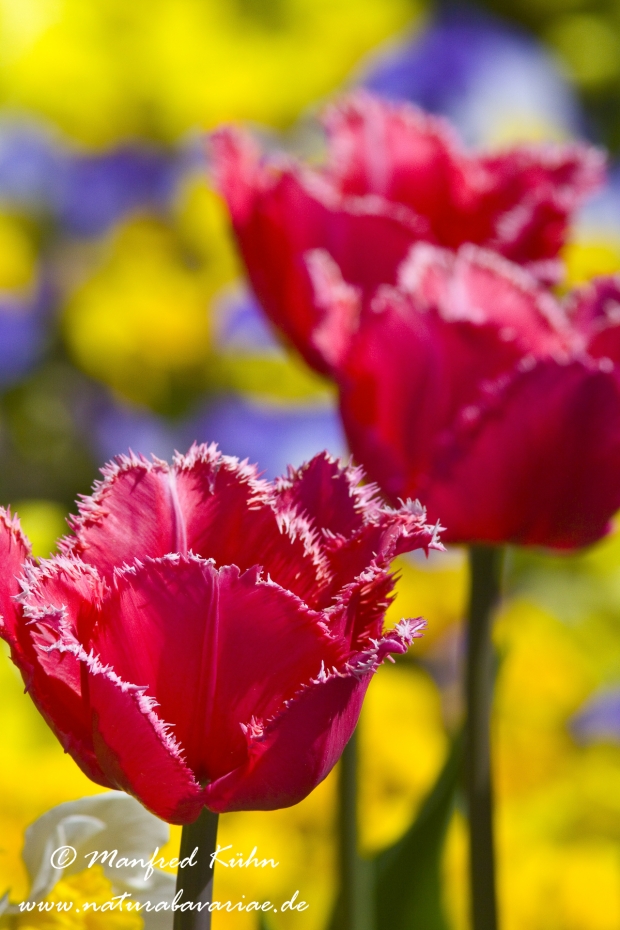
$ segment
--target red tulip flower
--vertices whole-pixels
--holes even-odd
[[[388,563],[396,554],[416,548],[442,548],[420,505],[409,502],[393,510],[378,503],[372,486],[359,486],[361,474],[322,455],[272,485],[258,478],[255,468],[220,454],[215,447],[194,446],[187,456],[177,455],[172,465],[130,456],[107,466],[92,496],[84,499],[59,556],[35,563],[16,521],[4,514],[0,523],[4,570],[0,604],[3,637],[7,640],[30,695],[64,747],[88,776],[101,785],[126,790],[161,818],[174,823],[192,823],[204,805],[215,812],[286,807],[300,801],[330,772],[353,731],[369,680],[386,655],[404,652],[423,627],[422,620],[405,620],[385,634],[381,628],[393,585]]]
[[[309,250],[323,248],[333,256],[345,281],[369,296],[382,283],[395,284],[397,269],[416,240],[454,249],[467,242],[487,247],[517,263],[525,265],[542,280],[557,279],[561,266],[556,256],[564,243],[569,216],[603,179],[604,161],[599,151],[581,144],[520,146],[495,154],[470,154],[462,148],[448,124],[407,104],[390,103],[360,92],[329,108],[324,120],[328,138],[327,160],[323,166],[311,168],[284,156],[263,158],[253,139],[237,130],[223,129],[212,137],[215,176],[230,209],[235,232],[253,289],[271,321],[319,372],[330,373],[340,334],[314,295],[303,256]]]
[[[399,270],[397,286],[381,285],[370,298],[343,282],[330,256],[316,252],[307,257],[317,288],[317,298],[330,316],[350,321],[336,361],[342,417],[352,453],[390,500],[413,495],[424,501],[431,519],[440,513],[447,528],[443,537],[450,542],[515,543],[570,548],[589,544],[608,532],[610,518],[620,506],[620,278],[602,279],[570,296],[563,305],[522,269],[485,250],[465,245],[457,254],[419,243]]]

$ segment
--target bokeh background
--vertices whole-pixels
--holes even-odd
[[[39,556],[49,554],[78,493],[87,493],[102,461],[128,449],[164,457],[197,441],[217,441],[226,452],[255,460],[270,478],[324,448],[346,454],[332,390],[275,340],[243,281],[221,201],[210,186],[205,136],[222,121],[245,121],[270,142],[303,154],[321,151],[314,113],[337,90],[361,84],[390,97],[409,99],[450,118],[470,146],[497,146],[524,140],[586,138],[611,150],[609,184],[579,214],[565,251],[567,286],[620,270],[620,171],[614,160],[620,147],[620,2],[616,0],[489,0],[476,6],[406,0],[35,0],[0,0],[0,502],[17,510]],[[494,730],[501,912],[503,930],[616,930],[620,925],[620,536],[614,535],[587,552],[566,558],[540,552],[511,552],[506,569],[506,597],[495,628],[499,660]],[[394,842],[410,824],[441,767],[461,714],[462,621],[467,583],[464,552],[454,550],[428,560],[401,560],[399,596],[390,619],[423,614],[429,619],[429,634],[401,661],[378,672],[361,719],[361,836],[367,856]],[[219,873],[216,897],[279,899],[298,889],[311,906],[302,914],[273,916],[273,929],[322,930],[327,924],[336,888],[334,836],[335,778],[332,774],[305,802],[290,811],[225,815],[221,841],[247,853],[255,845],[282,864],[272,872]],[[98,791],[63,753],[25,695],[16,669],[0,661],[0,889],[19,901],[28,889],[20,854],[25,827],[53,804]],[[464,818],[457,807],[450,826],[443,865],[446,908],[452,930],[467,930]],[[251,930],[253,915],[217,915],[215,927]]]

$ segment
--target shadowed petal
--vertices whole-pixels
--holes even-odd
[[[92,736],[91,715],[80,663],[74,655],[56,648],[63,635],[77,636],[83,634],[88,642],[105,589],[95,570],[89,566],[72,559],[59,557],[43,563],[41,567],[30,566],[20,600],[21,610],[16,632],[21,651],[21,661],[17,662],[25,682],[27,691],[67,752],[71,754],[88,777],[100,784],[110,787],[111,783],[101,769],[95,756]]]
[[[389,634],[366,653],[358,654],[343,672],[322,671],[319,677],[298,695],[264,733],[255,736],[249,740],[249,758],[244,766],[206,788],[206,803],[212,810],[220,812],[249,809],[271,810],[296,804],[327,776],[340,756],[356,725],[365,693],[374,672],[386,655],[405,651],[419,630],[414,621],[405,621],[400,629]]]
[[[521,355],[515,342],[503,340],[497,326],[491,323],[466,321],[447,322],[433,307],[422,313],[407,295],[386,288],[375,300],[376,312],[368,315],[338,373],[341,413],[351,448],[356,458],[392,501],[423,495],[425,477],[431,471],[436,448],[464,411],[475,410],[482,399],[485,386],[513,370]]]
[[[495,405],[482,412],[480,419],[446,446],[425,496],[430,514],[440,513],[448,528],[445,537],[450,541],[511,542],[569,548],[587,545],[607,533],[610,516],[620,507],[620,384],[614,375],[578,361],[563,366],[549,359],[519,373],[498,392]]]
[[[81,663],[87,683],[95,755],[111,786],[119,788],[137,797],[152,812],[170,823],[187,823],[196,819],[203,804],[202,790],[184,760],[181,748],[169,731],[169,726],[154,710],[158,703],[146,695],[143,687],[123,681],[111,667],[104,665],[93,652],[87,653],[68,631],[55,645],[57,651],[71,654]]]
[[[210,809],[219,812],[249,809],[272,810],[296,804],[327,776],[339,758],[356,725],[370,676],[360,680],[352,676],[345,678],[335,677],[323,684],[306,689],[287,711],[263,740],[251,743],[249,760],[245,765],[209,785],[206,790],[206,803]]]

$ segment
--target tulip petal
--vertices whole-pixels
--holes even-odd
[[[215,445],[195,445],[186,456],[176,455],[172,468],[157,459],[151,462],[133,455],[119,457],[103,469],[104,479],[96,485],[94,495],[81,499],[79,516],[71,520],[75,535],[63,540],[62,550],[95,566],[104,578],[110,579],[115,568],[142,558],[158,558],[170,553],[194,553],[214,560],[217,565],[236,564],[244,570],[258,564],[279,584],[304,598],[311,599],[314,592],[324,584],[328,570],[309,530],[301,521],[288,522],[276,508],[271,487],[258,479],[256,467],[221,454]]]
[[[95,634],[95,649],[123,680],[135,682],[157,697],[161,717],[172,726],[190,767],[200,780],[210,780],[240,765],[246,754],[246,742],[241,726],[253,718],[259,723],[269,720],[308,681],[319,673],[322,663],[337,664],[345,657],[344,647],[329,636],[318,615],[295,596],[272,583],[262,581],[256,569],[241,574],[236,566],[218,569],[196,556],[148,561],[117,574],[116,589],[104,606]]]
[[[494,236],[489,238],[488,245],[513,262],[534,264],[555,257],[565,242],[571,216],[592,192],[602,185],[605,177],[605,154],[594,147],[578,143],[556,145],[526,145],[512,148],[500,153],[481,158],[480,165],[490,176],[490,190],[486,200],[487,209],[494,217]]]
[[[355,728],[370,679],[370,675],[360,679],[353,676],[344,678],[334,677],[323,684],[306,689],[274,726],[264,741],[252,744],[249,762],[206,787],[206,804],[212,810],[218,812],[253,809],[260,810],[272,810],[294,805],[300,801],[327,776],[337,761]]]
[[[447,526],[446,537],[449,541],[513,542],[523,544],[571,548],[590,544],[608,531],[610,517],[620,505],[620,383],[615,375],[586,362],[576,361],[563,366],[550,359],[520,370],[510,382],[499,388],[495,404],[482,411],[480,418],[454,437],[439,459],[425,498],[431,514],[440,513]]]
[[[412,241],[432,238],[425,220],[403,206],[374,197],[343,197],[327,176],[303,171],[292,162],[280,161],[277,165],[259,166],[247,156],[250,145],[240,133],[225,128],[212,136],[216,174],[222,192],[228,201],[235,231],[254,291],[272,322],[317,370],[326,373],[331,366],[312,337],[325,316],[314,302],[309,273],[302,255],[311,249],[322,248],[331,254],[342,270],[344,279],[370,293],[381,281],[394,282],[397,267],[405,256]]]
[[[470,245],[463,245],[456,254],[427,244],[418,244],[412,248],[398,275],[400,289],[411,295],[421,310],[433,306],[446,322],[469,321],[475,324],[490,323],[497,327],[501,339],[516,346],[520,354],[540,357],[565,350],[569,335],[569,324],[566,314],[552,295],[524,270],[491,251]]]
[[[249,809],[271,810],[296,804],[327,776],[340,756],[356,725],[366,690],[374,673],[387,654],[404,652],[420,631],[423,621],[403,621],[396,630],[390,632],[366,652],[358,654],[343,671],[323,672],[290,703],[262,734],[249,735],[249,758],[244,766],[208,786],[206,790],[206,803],[212,810],[220,812]]]
[[[111,784],[97,762],[94,751],[88,698],[84,691],[81,666],[73,654],[57,650],[57,645],[62,635],[90,635],[105,588],[94,569],[73,559],[58,557],[42,563],[40,567],[33,565],[29,567],[20,600],[21,610],[15,634],[22,652],[16,661],[24,678],[26,689],[66,751],[72,755],[89,778],[108,788]]]
[[[21,530],[17,517],[11,517],[10,512],[0,507],[0,558],[3,569],[2,580],[2,586],[0,590],[0,635],[10,643],[12,648],[19,651],[19,646],[16,634],[19,613],[15,598],[20,590],[19,577],[22,573],[30,556],[30,544]]]
[[[397,508],[383,507],[375,522],[367,524],[351,539],[344,541],[334,540],[329,552],[329,560],[332,573],[332,582],[325,590],[319,603],[324,608],[339,600],[342,591],[347,588],[364,587],[369,573],[378,570],[384,573],[392,559],[401,554],[421,548],[427,555],[430,549],[443,550],[443,546],[439,539],[440,524],[431,525],[426,522],[426,510],[418,501],[406,500]],[[374,604],[373,609],[378,609],[378,604],[385,600],[381,595]],[[389,600],[377,615],[381,617],[388,604]],[[375,600],[375,595],[368,597],[369,604]],[[380,624],[378,630],[373,633],[376,637],[381,628]]]
[[[604,178],[604,157],[597,149],[580,144],[519,146],[492,156],[469,153],[460,144],[447,123],[408,104],[388,102],[362,91],[349,95],[327,110],[324,119],[328,134],[327,165],[313,170],[284,157],[264,159],[252,139],[228,128],[211,137],[216,180],[230,208],[234,229],[253,289],[271,321],[319,373],[332,374],[337,367],[359,314],[358,297],[365,305],[380,285],[394,285],[398,266],[412,244],[424,241],[454,250],[470,242],[524,265],[541,283],[556,283],[562,267],[558,257],[571,215]],[[327,255],[340,267],[342,278],[327,306],[321,298],[320,282],[331,274]],[[477,272],[477,287],[485,286]],[[511,316],[522,311],[512,306]]]
[[[365,570],[351,583],[334,594],[326,604],[326,618],[331,632],[347,645],[349,659],[367,647],[374,640],[380,639],[386,612],[394,598],[394,576],[387,571],[372,567]]]
[[[428,114],[409,104],[387,102],[362,90],[345,97],[327,110],[323,119],[329,136],[329,171],[344,192],[360,196],[372,193],[391,201],[405,204],[428,219],[439,241],[447,245],[460,244],[462,231],[453,227],[458,224],[457,204],[464,207],[485,192],[485,174],[460,148],[456,135],[445,120]]]
[[[315,528],[328,534],[348,538],[362,527],[371,514],[381,510],[380,503],[376,500],[377,490],[374,486],[361,486],[362,472],[358,469],[345,466],[324,451],[297,470],[290,469],[286,479],[281,479],[278,484],[278,506],[284,508],[294,507],[307,517]]]
[[[279,500],[284,507],[294,507],[310,520],[311,526],[319,531],[319,542],[329,566],[330,580],[317,595],[313,604],[324,608],[330,605],[345,586],[358,583],[358,577],[371,565],[387,566],[396,555],[416,549],[443,548],[438,540],[438,527],[426,525],[425,510],[416,502],[408,502],[395,509],[383,505],[379,499],[377,486],[362,483],[363,473],[359,468],[344,467],[327,453],[321,453],[296,471],[290,468],[288,478],[278,483]]]
[[[432,469],[437,447],[449,437],[455,420],[482,404],[486,385],[512,372],[521,357],[518,345],[503,339],[499,328],[492,323],[463,320],[448,323],[433,307],[421,312],[408,295],[392,290],[383,290],[375,300],[376,312],[367,316],[338,372],[341,414],[351,449],[368,474],[394,503],[400,498],[424,496],[426,479]]]
[[[583,338],[583,346],[588,355],[603,362],[603,367],[611,368],[610,363],[620,363],[620,276],[597,278],[570,296],[569,309],[574,325]]]
[[[579,144],[516,147],[489,157],[466,153],[446,120],[429,115],[408,103],[390,103],[362,91],[352,94],[327,110],[325,121],[329,136],[329,171],[344,192],[360,195],[371,193],[405,205],[428,219],[435,240],[453,250],[466,241],[486,245],[516,262],[536,262],[555,257],[564,241],[569,215],[603,182],[604,157],[597,149]]]
[[[103,480],[95,483],[95,491],[91,496],[83,497],[79,504],[79,516],[69,519],[75,535],[62,541],[61,548],[67,554],[76,556],[96,567],[102,577],[110,579],[116,566],[131,562],[137,557],[160,557],[169,552],[179,550],[184,530],[176,504],[168,464],[157,461],[151,462],[142,457],[131,455],[118,457],[102,469]]]
[[[258,479],[256,468],[221,454],[215,446],[194,445],[186,456],[176,455],[174,466],[179,506],[185,518],[188,550],[207,559],[213,559],[217,566],[235,565],[244,571],[256,565],[260,565],[273,581],[311,603],[317,590],[325,584],[329,568],[316,543],[313,533],[305,521],[285,512],[274,496],[272,486]]]
[[[88,677],[89,698],[92,715],[93,739],[97,758],[111,785],[132,794],[153,813],[170,823],[187,823],[195,820],[204,804],[202,789],[184,760],[179,746],[169,733],[168,728],[154,709],[156,702],[146,696],[143,689],[125,682],[108,667],[104,666],[92,653],[87,655],[79,645],[69,641],[68,645],[83,665]]]

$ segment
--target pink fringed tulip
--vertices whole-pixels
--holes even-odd
[[[330,256],[316,252],[307,257],[325,314],[349,324],[340,339],[337,372],[343,421],[353,454],[390,500],[413,495],[424,501],[431,519],[441,514],[446,540],[454,542],[516,543],[568,548],[589,544],[608,532],[610,518],[620,506],[620,279],[601,279],[560,303],[525,271],[490,252],[466,245],[457,254],[419,243],[400,268],[397,286],[382,285],[369,299],[342,281]]]
[[[345,281],[370,295],[381,283],[395,284],[397,269],[416,240],[454,249],[467,242],[487,247],[517,263],[526,265],[542,280],[556,279],[559,270],[558,253],[564,243],[569,216],[602,180],[605,165],[599,151],[579,144],[520,146],[495,154],[470,154],[463,150],[448,124],[407,104],[389,103],[360,92],[329,108],[324,119],[328,136],[328,153],[326,165],[314,169],[283,157],[263,159],[254,140],[238,131],[224,128],[212,137],[215,176],[231,212],[233,225],[252,286],[270,320],[317,370],[326,373],[333,367],[333,345],[340,335],[327,323],[322,302],[314,300],[303,253],[322,248],[333,256]]]
[[[1,635],[7,640],[30,695],[64,747],[93,781],[129,792],[160,817],[174,823],[193,822],[204,805],[215,811],[280,808],[300,801],[329,773],[353,732],[369,680],[386,655],[404,652],[423,627],[423,620],[405,620],[384,635],[381,628],[393,585],[388,563],[396,554],[416,548],[442,548],[421,507],[408,502],[393,510],[378,503],[372,487],[359,485],[361,474],[322,455],[273,485],[258,479],[255,468],[220,454],[215,447],[194,446],[187,456],[177,455],[173,464],[123,456],[107,467],[92,496],[83,500],[60,556],[35,563],[16,521],[4,514],[0,522],[3,571]]]

